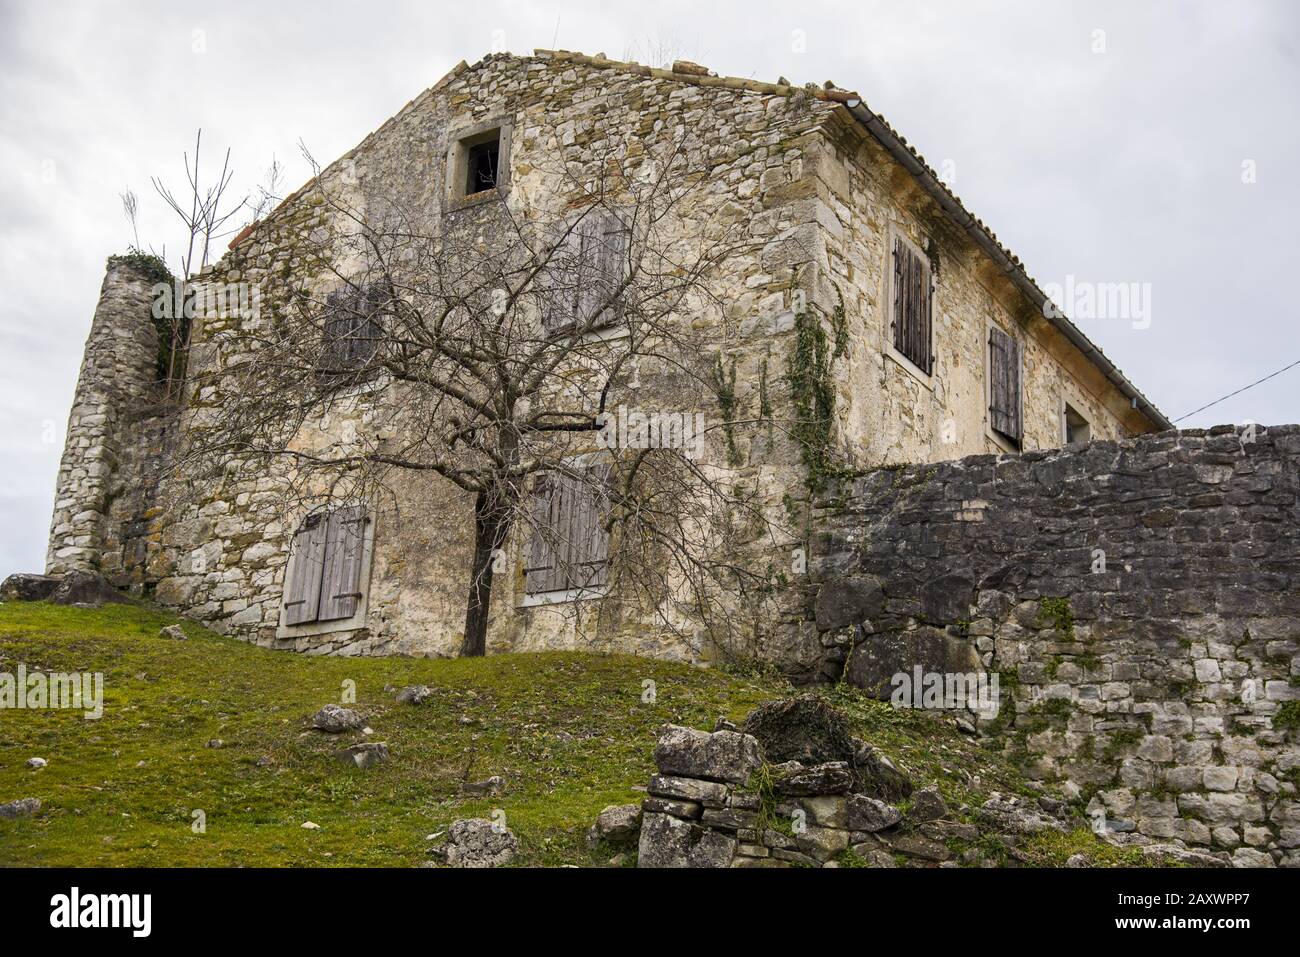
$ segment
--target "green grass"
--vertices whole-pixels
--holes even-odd
[[[586,849],[583,834],[604,806],[638,801],[650,775],[657,728],[668,722],[709,729],[720,714],[738,722],[760,702],[792,693],[782,679],[760,671],[737,674],[627,656],[556,652],[450,659],[312,657],[263,649],[183,623],[190,640],[176,643],[157,634],[176,617],[148,606],[111,606],[92,611],[40,604],[0,603],[0,671],[104,672],[104,715],[99,721],[86,721],[80,711],[0,710],[0,802],[38,796],[44,805],[35,817],[0,822],[0,866],[415,866],[429,858],[427,835],[445,831],[454,819],[502,812],[520,840],[523,865],[604,864],[616,853],[611,848]],[[952,807],[978,804],[992,791],[1031,793],[1015,767],[932,714],[899,711],[842,686],[823,692],[848,715],[853,728],[911,775],[917,787],[936,782]],[[347,682],[355,683],[356,707],[375,733],[327,735],[310,729],[310,717],[324,703],[340,702]],[[362,740],[387,742],[393,761],[364,772],[339,761],[334,752]],[[466,796],[462,782],[504,776],[507,790],[497,798]],[[434,696],[422,706],[397,705],[394,690],[410,684],[429,684]],[[643,680],[656,682],[656,702],[642,703]],[[206,833],[191,831],[195,809],[206,815]],[[50,765],[35,771],[24,764],[36,755]]]
[[[722,713],[735,720],[783,689],[688,666],[629,657],[560,652],[453,660],[316,658],[262,649],[185,624],[186,643],[159,638],[158,629],[176,618],[148,608],[109,606],[97,612],[38,604],[0,604],[0,671],[104,671],[103,719],[91,722],[70,711],[0,711],[0,802],[38,796],[44,807],[34,818],[0,822],[0,865],[365,865],[414,866],[427,859],[428,834],[445,830],[453,820],[502,810],[521,843],[526,864],[597,863],[613,853],[589,854],[582,835],[605,805],[636,801],[651,772],[655,730],[666,721],[709,728]],[[375,734],[326,735],[309,729],[311,715],[324,703],[340,701],[345,681],[356,682],[356,705]],[[359,740],[386,741],[393,755],[390,763],[364,772],[340,763],[333,752]],[[508,789],[496,798],[462,797],[461,782],[503,775]],[[385,688],[427,683],[435,693],[423,706],[399,705]],[[642,680],[656,681],[657,703],[642,704]],[[192,810],[206,814],[206,834],[192,833]],[[31,771],[24,764],[33,755],[48,759],[49,767]],[[206,747],[211,738],[226,742],[220,750]]]

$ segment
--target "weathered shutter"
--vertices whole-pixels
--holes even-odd
[[[576,300],[582,256],[582,237],[578,227],[570,228],[570,223],[562,222],[551,225],[549,240],[552,246],[548,261],[534,280],[543,329],[549,332],[562,329],[574,321]]]
[[[916,251],[901,237],[895,237],[893,253],[894,264],[893,279],[893,346],[916,366],[928,375],[932,372],[931,342],[932,338],[932,270],[928,259]]]
[[[318,370],[326,374],[335,374],[347,368],[348,346],[352,322],[346,295],[341,291],[335,291],[327,294],[322,325],[322,342],[321,355]]]
[[[607,581],[608,533],[604,526],[608,505],[609,463],[603,463],[586,468],[582,477],[556,472],[548,474],[534,496],[533,534],[527,563],[525,567],[527,594],[600,586]]]
[[[360,575],[367,518],[365,505],[354,505],[339,508],[330,513],[328,520],[321,589],[319,601],[319,620],[325,621],[352,617],[356,612],[360,597]]]
[[[1020,347],[1019,342],[994,325],[990,328],[989,345],[989,406],[990,426],[996,431],[1018,442],[1021,438],[1021,374]]]
[[[578,245],[574,316],[577,322],[584,326],[596,322],[596,312],[607,297],[608,293],[602,269],[604,265],[603,252],[605,223],[601,212],[590,212],[579,222],[576,230]]]
[[[295,535],[292,543],[286,585],[284,608],[286,625],[302,624],[317,620],[324,562],[327,528],[327,523],[324,516],[318,514],[307,517]]]
[[[525,586],[527,594],[535,594],[555,590],[563,586],[557,584],[562,573],[557,537],[558,531],[556,527],[562,500],[559,476],[546,474],[538,477],[533,497],[533,527],[528,559],[525,568]]]
[[[918,308],[920,319],[919,323],[918,364],[928,376],[933,372],[932,338],[933,278],[931,264],[927,256],[917,255],[918,267]]]
[[[594,301],[589,304],[586,310],[580,311],[580,316],[585,317],[614,299],[628,272],[628,255],[630,239],[630,231],[619,215],[612,211],[604,211],[596,215],[597,221],[590,255],[594,273],[594,280],[590,285],[594,292]],[[621,302],[615,301],[613,305],[600,311],[592,320],[594,326],[601,327],[616,323],[622,319]]]
[[[1010,430],[1008,434],[1019,444],[1022,439],[1022,371],[1021,344],[1019,340],[1012,338],[1008,352],[1008,413]]]
[[[607,583],[609,534],[605,526],[608,509],[608,483],[611,469],[609,463],[601,463],[584,469],[585,480],[578,483],[575,489],[573,535],[570,564],[571,588],[585,588],[599,586]]]

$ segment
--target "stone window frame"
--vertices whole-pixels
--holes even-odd
[[[1059,411],[1060,441],[1062,446],[1067,444],[1067,429],[1066,414],[1067,406],[1074,410],[1076,414],[1086,422],[1089,432],[1089,438],[1085,441],[1093,441],[1097,439],[1097,427],[1098,423],[1096,417],[1087,411],[1087,405],[1081,398],[1081,393],[1070,382],[1063,382],[1059,399]]]
[[[1019,454],[1029,449],[1027,426],[1024,413],[1026,386],[1025,367],[1026,337],[1017,331],[1011,331],[991,317],[986,317],[982,340],[983,362],[983,401],[982,418],[985,436],[995,444],[1000,450],[1009,454]],[[996,328],[1020,343],[1020,391],[1019,389],[1021,439],[1018,446],[1008,438],[992,428],[989,410],[992,399],[992,374],[989,341],[992,328]]]
[[[294,532],[289,536],[290,555],[286,560],[276,631],[276,639],[288,639],[357,630],[366,627],[370,594],[375,532],[378,520],[373,504],[361,497],[329,501],[306,510],[293,525]],[[293,538],[309,516],[319,513],[327,514],[341,508],[356,505],[364,506],[367,518],[362,537],[362,550],[358,582],[360,594],[354,614],[348,618],[307,622],[295,625],[286,624],[285,598],[290,592],[289,572],[292,566]]]
[[[507,116],[495,118],[449,130],[445,161],[445,189],[444,212],[451,212],[498,200],[509,192],[512,149],[513,120]],[[465,184],[468,173],[468,158],[470,148],[492,138],[495,133],[499,141],[497,182],[494,188],[471,194],[465,193]]]
[[[899,224],[891,223],[887,231],[884,264],[884,289],[882,322],[883,344],[883,353],[930,392],[934,392],[938,377],[938,355],[934,348],[939,315],[937,308],[938,298],[938,272],[932,267],[931,273],[930,308],[931,317],[930,338],[930,351],[934,358],[932,371],[928,374],[894,346],[891,324],[894,311],[894,275],[893,252],[896,239],[900,239],[918,255],[928,258],[923,248],[909,237]]]
[[[517,603],[518,608],[523,609],[605,598],[608,593],[608,582],[601,585],[544,592],[528,593],[526,580],[520,584],[521,597]],[[607,452],[598,451],[562,458],[562,463],[575,468],[585,468],[598,463],[611,461]],[[531,538],[522,543],[519,555],[521,576],[527,561],[527,551],[531,545]]]

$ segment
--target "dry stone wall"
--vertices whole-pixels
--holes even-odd
[[[814,564],[816,576],[805,627],[819,636],[822,680],[844,678],[887,699],[902,685],[896,674],[977,674],[1000,679],[997,715],[966,715],[974,731],[996,736],[1038,776],[1079,789],[1097,825],[1109,831],[1230,852],[1237,863],[1300,865],[1300,460],[1300,426],[1175,431],[1016,456],[978,455],[947,463],[879,470],[844,483],[820,501],[823,530]]]

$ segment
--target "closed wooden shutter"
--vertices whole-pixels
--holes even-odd
[[[994,430],[1018,443],[1021,439],[1021,358],[1019,342],[995,326],[990,328],[989,347],[989,407],[990,425]]]
[[[604,524],[608,511],[607,485],[610,473],[609,463],[602,463],[586,468],[582,477],[558,473],[546,475],[534,495],[533,530],[525,572],[527,594],[593,587],[606,584],[607,578],[609,536]]]
[[[618,303],[608,308],[603,308],[614,296],[627,274],[629,231],[618,215],[611,211],[601,211],[590,213],[581,225],[582,263],[577,295],[576,315],[579,322],[598,328],[612,324],[621,319],[621,310]]]
[[[356,612],[360,597],[360,575],[367,518],[365,505],[353,505],[339,508],[330,513],[328,520],[320,597],[319,620],[326,621],[352,617]]]
[[[352,320],[347,307],[347,297],[343,291],[335,291],[327,294],[322,325],[322,347],[318,371],[327,374],[335,374],[347,368],[349,347],[349,336],[352,326]]]
[[[608,513],[608,494],[607,489],[610,473],[610,464],[601,463],[585,469],[586,480],[575,485],[572,508],[573,514],[573,533],[570,552],[570,588],[584,588],[600,586],[607,582],[609,536],[604,524]]]
[[[326,544],[327,522],[325,516],[317,514],[307,517],[295,535],[292,543],[287,578],[284,606],[286,626],[317,621]]]
[[[892,326],[894,347],[926,375],[932,374],[932,272],[929,260],[901,237],[895,237],[893,253],[893,309]]]
[[[386,288],[380,283],[366,285],[359,293],[354,301],[355,311],[347,345],[347,368],[355,370],[364,368],[376,356],[384,331],[384,310],[389,298]]]
[[[558,476],[543,475],[538,478],[533,498],[532,536],[529,548],[528,560],[525,565],[526,593],[533,594],[556,590],[562,587],[562,574],[557,526],[562,504]]]
[[[583,327],[599,328],[622,320],[620,305],[604,308],[627,275],[630,231],[618,214],[609,210],[591,210],[565,236],[565,225],[556,226],[557,246],[545,275],[539,281],[539,300],[544,328],[551,331],[562,329],[574,324]]]
[[[327,294],[322,322],[322,348],[317,374],[325,379],[365,369],[377,353],[385,331],[384,313],[390,296],[383,284],[369,284],[358,289],[338,290]]]

